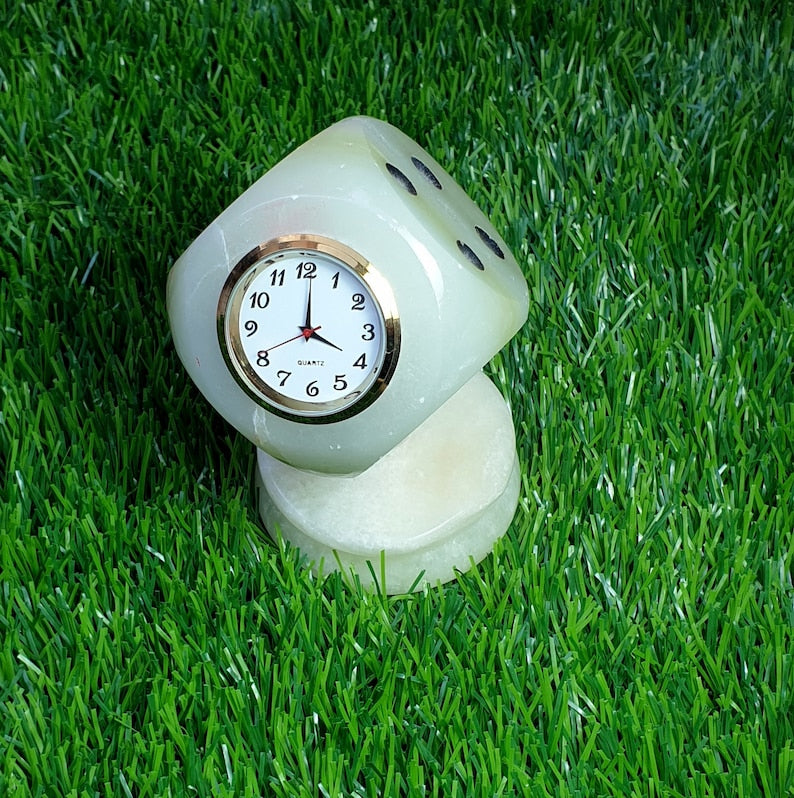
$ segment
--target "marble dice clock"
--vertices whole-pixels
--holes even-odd
[[[524,276],[499,233],[459,186],[427,152],[392,125],[367,117],[353,117],[336,123],[293,151],[222,212],[176,261],[168,280],[168,310],[176,350],[188,373],[212,406],[258,449],[259,508],[266,530],[295,544],[317,569],[355,571],[365,584],[383,573],[387,593],[449,580],[487,555],[511,522],[518,501],[519,473],[511,411],[481,368],[518,330],[528,314],[528,292]]]

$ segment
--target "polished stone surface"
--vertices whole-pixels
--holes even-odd
[[[519,473],[511,414],[500,393],[485,375],[478,373],[410,435],[367,470],[355,476],[339,476],[298,470],[277,460],[260,450],[258,456],[261,513],[267,530],[275,537],[277,530],[313,562],[314,569],[325,573],[338,568],[356,572],[365,584],[373,583],[367,560],[380,579],[382,552],[385,558],[386,592],[395,593],[409,591],[424,570],[419,584],[445,582],[487,555],[513,519],[519,492]]]

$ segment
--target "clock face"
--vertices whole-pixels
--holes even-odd
[[[249,395],[265,408],[281,416],[304,423],[332,423],[358,413],[374,401],[386,387],[396,366],[400,341],[399,319],[390,287],[383,277],[361,256],[337,242],[315,235],[284,236],[255,247],[233,268],[220,295],[217,318],[220,347],[232,375]]]

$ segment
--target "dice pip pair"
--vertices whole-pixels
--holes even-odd
[[[168,283],[168,308],[176,349],[191,378],[218,412],[257,447],[261,513],[267,530],[296,544],[319,571],[341,568],[368,583],[377,574],[388,592],[401,592],[428,582],[447,581],[485,555],[510,523],[519,493],[513,424],[504,401],[480,370],[523,324],[528,308],[527,283],[504,241],[473,202],[430,155],[394,127],[372,118],[356,117],[339,122],[305,143],[264,175],[209,225],[173,266]]]

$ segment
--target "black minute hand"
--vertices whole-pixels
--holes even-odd
[[[308,286],[306,313],[304,325],[300,328],[305,340],[315,339],[342,352],[342,349],[317,333],[316,330],[320,327],[313,328],[311,322],[311,308],[312,288],[313,278],[307,278]]]
[[[312,286],[313,280],[308,278],[308,289],[306,311],[305,320],[304,324],[303,329],[312,329],[311,318],[311,302]]]

